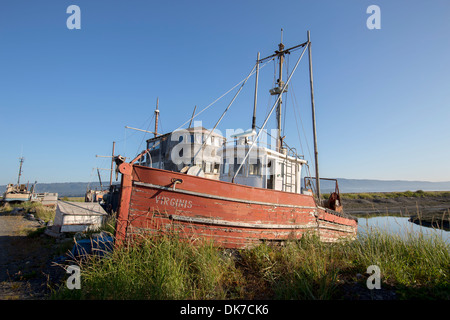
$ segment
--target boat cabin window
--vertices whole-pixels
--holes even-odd
[[[224,174],[228,174],[229,172],[230,166],[229,168],[229,163],[228,159],[224,158],[222,173]]]
[[[210,162],[204,162],[203,161],[202,168],[205,174],[206,173],[212,173],[212,163]]]
[[[254,163],[249,163],[248,168],[248,174],[251,175],[261,175],[261,164],[259,159],[256,159],[257,162],[253,164]]]
[[[237,172],[237,171],[239,168],[241,164],[241,161],[237,161],[239,160],[236,158],[234,158],[234,165],[232,173],[233,171],[233,173]],[[241,168],[238,174],[239,175],[245,175],[245,167],[246,169],[245,163]]]
[[[267,189],[274,189],[274,177],[272,169],[272,160],[269,160],[267,164],[267,171],[266,175],[267,179]]]

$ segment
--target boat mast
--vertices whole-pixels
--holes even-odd
[[[321,195],[320,192],[320,183],[318,163],[318,156],[317,141],[316,130],[315,111],[314,96],[313,81],[312,62],[311,47],[310,36],[310,32],[308,29],[307,34],[308,47],[309,65],[310,84],[311,96],[312,118],[313,126],[314,146],[315,162],[316,180],[317,196],[320,202]]]
[[[155,124],[154,137],[156,138],[158,134],[157,131],[158,133],[158,127],[159,111],[159,98],[158,96],[157,101],[155,113]]]
[[[259,72],[260,53],[258,52],[257,56],[256,69],[255,89],[254,96],[254,105],[252,123],[252,132],[254,132],[256,127],[256,117],[257,99],[258,82]]]
[[[281,125],[281,119],[282,111],[281,113],[282,105],[282,94],[288,90],[283,91],[282,89],[284,84],[282,80],[283,65],[285,52],[284,49],[284,44],[282,43],[283,39],[283,29],[281,29],[281,40],[278,46],[278,51],[275,52],[278,57],[279,61],[279,77],[277,81],[278,86],[270,91],[271,94],[274,95],[278,94],[278,103],[276,111],[277,130],[277,134],[276,151],[280,153],[282,148]]]
[[[196,108],[196,104],[193,110],[193,111],[189,124],[188,128],[191,128],[192,122],[193,118],[194,119]]]
[[[288,49],[284,50],[283,54],[285,53],[289,53],[289,51],[297,48],[304,47],[303,51],[297,61],[286,82],[279,88],[277,87],[270,90],[271,95],[279,94],[277,98],[265,120],[254,139],[250,147],[241,163],[238,168],[235,172],[232,181],[233,184],[236,177],[249,155],[251,151],[268,121],[276,106],[279,106],[279,100],[281,99],[281,95],[277,91],[283,92],[287,92],[287,88],[292,76],[297,68],[299,63],[303,56],[306,51],[307,42],[295,46]],[[272,55],[259,60],[259,62],[272,58],[279,55],[279,51],[277,51]]]
[[[18,179],[17,184],[20,185],[20,180],[22,168],[22,165],[24,161],[24,159],[22,156],[20,159],[19,157],[20,163],[19,168]]]
[[[114,160],[115,154],[114,156],[115,150],[115,143],[113,140],[112,152],[111,161],[110,178],[110,188],[112,185],[112,180],[114,165]]]

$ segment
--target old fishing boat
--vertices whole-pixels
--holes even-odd
[[[22,174],[22,167],[24,160],[22,156],[19,160],[19,170],[17,184],[8,184],[4,193],[2,201],[5,202],[21,202],[30,201],[32,198],[35,186],[34,183],[29,191],[29,184],[25,185],[20,183],[20,179]]]
[[[300,238],[307,233],[314,232],[324,241],[335,241],[341,238],[355,238],[357,231],[357,220],[343,213],[337,184],[329,199],[322,199],[320,192],[320,181],[318,173],[315,128],[310,34],[308,30],[308,41],[286,50],[282,42],[274,54],[262,59],[258,58],[251,74],[256,73],[255,96],[252,130],[234,136],[232,143],[222,141],[219,179],[201,174],[208,165],[200,161],[195,161],[198,154],[203,152],[208,143],[212,144],[211,131],[199,130],[201,146],[188,155],[191,163],[180,170],[169,170],[160,160],[154,161],[148,159],[157,144],[156,137],[148,143],[147,148],[129,163],[116,159],[117,168],[121,175],[121,188],[115,237],[117,245],[142,235],[175,232],[182,238],[212,240],[219,246],[230,248],[240,248],[252,246],[265,241],[276,242]],[[302,186],[301,172],[307,163],[291,149],[286,148],[281,133],[281,116],[282,96],[287,90],[290,80],[306,50],[308,49],[311,97],[315,147],[316,177],[307,178],[307,183]],[[279,73],[276,87],[269,92],[277,98],[262,126],[257,133],[255,123],[256,97],[259,65],[268,59],[279,59]],[[270,116],[276,108],[278,125],[275,151],[257,143]],[[302,53],[285,83],[282,79],[283,58],[293,50],[303,48]],[[189,140],[192,131],[183,131],[177,140],[183,147]],[[170,155],[183,156],[180,149]],[[208,167],[214,172],[215,164]]]

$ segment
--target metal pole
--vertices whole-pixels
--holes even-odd
[[[314,96],[313,81],[312,62],[311,47],[310,36],[310,32],[308,29],[307,33],[308,45],[309,67],[310,82],[311,98],[312,115],[313,127],[314,146],[315,162],[316,180],[317,196],[320,202],[321,198],[320,187],[320,183],[318,163],[318,154],[317,143],[316,128],[315,111]]]
[[[99,178],[100,186],[101,190],[100,188],[101,192],[103,189],[101,178],[99,170],[99,168],[97,168],[98,178]]]
[[[255,86],[254,101],[254,105],[252,123],[252,131],[254,131],[256,127],[256,116],[257,98],[258,83],[259,73],[259,63],[260,55],[259,51],[257,55],[256,74]]]
[[[115,147],[115,143],[113,140],[112,154],[111,165],[110,180],[110,187],[112,184],[113,168],[114,162],[114,157]]]
[[[196,107],[195,105],[192,115],[192,116],[190,120],[188,128],[191,128],[192,121],[195,115]]]
[[[155,134],[155,132],[153,132],[141,129],[131,127],[127,126],[124,127],[127,129],[131,129],[147,133],[151,133]]]

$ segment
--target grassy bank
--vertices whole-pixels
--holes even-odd
[[[419,190],[415,191],[393,192],[382,192],[360,193],[340,193],[342,200],[349,199],[369,199],[367,200],[376,199],[396,199],[401,197],[414,198],[440,197],[450,197],[450,191],[428,191]]]
[[[0,213],[5,214],[12,214],[13,210],[17,210],[22,213],[29,214],[33,214],[35,218],[40,219],[46,222],[54,220],[55,216],[55,206],[44,206],[39,202],[35,202],[27,201],[25,202],[17,203],[15,204],[5,203],[0,206]]]
[[[315,236],[305,237],[299,241],[288,242],[283,246],[272,246],[264,243],[252,249],[238,250],[225,250],[214,247],[211,243],[191,243],[180,241],[175,235],[142,239],[139,245],[121,248],[110,253],[107,258],[91,256],[88,260],[77,261],[81,269],[81,290],[68,290],[64,284],[53,293],[52,298],[59,299],[332,299],[354,299],[369,298],[375,294],[388,293],[398,299],[422,298],[427,299],[450,299],[450,262],[449,245],[438,238],[425,238],[411,235],[408,239],[373,231],[352,242],[342,242],[331,244],[321,243]],[[367,277],[366,270],[371,265],[377,265],[381,271],[381,290],[369,290],[366,286]]]

